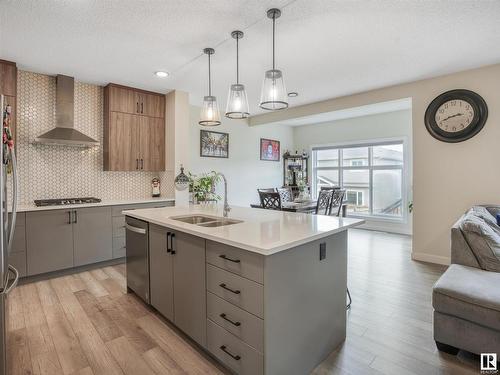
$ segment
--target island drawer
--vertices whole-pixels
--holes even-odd
[[[263,352],[263,344],[264,340],[263,331],[263,320],[222,299],[211,292],[207,292],[207,317],[234,335],[260,352]]]
[[[263,316],[263,285],[239,276],[207,263],[207,289],[221,298],[249,312],[262,318]]]
[[[259,375],[263,374],[263,355],[228,332],[207,318],[207,349],[223,363],[239,375]]]
[[[263,256],[227,245],[208,240],[206,243],[206,259],[208,263],[257,282],[263,284],[264,280],[263,272],[264,266]]]

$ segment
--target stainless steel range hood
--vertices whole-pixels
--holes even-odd
[[[35,138],[35,143],[44,144],[60,145],[82,147],[91,147],[99,144],[99,142],[82,133],[74,128],[74,78],[62,75],[57,75],[56,82],[56,127],[45,133]]]

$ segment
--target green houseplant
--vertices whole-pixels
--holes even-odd
[[[189,187],[189,192],[192,193],[194,203],[215,201],[215,202],[220,200],[221,196],[215,193],[215,188],[217,184],[221,178],[214,170],[208,173],[204,173],[198,176],[193,174],[189,173],[190,182]]]

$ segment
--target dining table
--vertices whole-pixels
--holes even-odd
[[[282,211],[297,212],[308,213],[312,213],[316,211],[317,201],[318,200],[310,199],[311,200],[291,201],[285,202],[281,202]],[[261,204],[251,204],[250,206],[253,208],[262,208]]]

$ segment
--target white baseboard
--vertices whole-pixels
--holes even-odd
[[[411,256],[413,260],[444,265],[449,265],[450,263],[450,259],[449,257],[441,256],[425,253],[420,253],[412,252]]]

